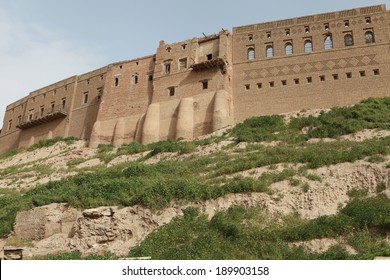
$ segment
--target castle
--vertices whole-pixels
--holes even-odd
[[[72,136],[87,140],[90,147],[96,147],[99,143],[118,145],[135,141],[145,144],[165,139],[194,138],[242,121],[248,117],[280,113],[311,108],[324,108],[353,104],[369,97],[390,96],[390,14],[384,5],[380,5],[237,27],[231,32],[223,30],[217,34],[170,44],[161,41],[155,54],[127,61],[118,62],[84,74],[71,77],[32,92],[27,96],[7,106],[0,137],[0,153],[12,148],[30,145],[40,140],[59,136],[66,137]]]

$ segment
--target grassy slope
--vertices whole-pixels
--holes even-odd
[[[332,142],[307,143],[308,138],[335,138],[367,128],[390,129],[390,98],[369,99],[353,107],[334,109],[317,117],[296,118],[286,125],[281,116],[269,116],[250,119],[236,126],[227,136],[192,142],[163,141],[146,146],[135,143],[122,146],[114,154],[110,145],[100,145],[99,157],[107,163],[118,155],[137,153],[152,150],[147,156],[135,162],[97,170],[93,173],[82,173],[70,178],[40,186],[21,194],[9,191],[0,197],[0,234],[4,236],[10,233],[15,216],[18,211],[55,202],[66,202],[81,209],[105,205],[129,206],[139,204],[155,209],[166,207],[173,198],[192,201],[214,198],[236,192],[271,192],[269,186],[274,182],[291,179],[297,172],[287,168],[280,172],[272,171],[264,174],[257,179],[227,176],[244,170],[281,163],[303,163],[300,171],[343,162],[351,162],[370,156],[374,158],[389,154],[390,137],[367,140],[359,143],[339,140]],[[210,221],[194,210],[189,209],[184,217],[175,219],[171,224],[154,233],[139,248],[129,253],[133,256],[151,255],[155,258],[198,258],[217,259],[242,258],[246,259],[257,258],[287,259],[292,258],[370,258],[374,254],[390,255],[389,247],[379,240],[389,225],[389,201],[382,197],[373,200],[361,199],[353,202],[337,216],[320,218],[309,222],[293,216],[281,217],[282,225],[268,219],[258,208],[235,208],[217,215]],[[227,139],[233,137],[236,142],[252,142],[245,149],[225,150],[206,156],[191,155],[181,160],[166,160],[150,165],[143,163],[149,157],[164,152],[190,153],[198,147]],[[288,242],[324,237],[335,237],[342,236],[359,252],[359,256],[351,257],[343,248],[335,247],[323,254],[311,254],[304,251],[302,247],[290,248]],[[380,206],[383,219],[359,217],[357,209],[349,213],[347,209],[356,202],[361,209]],[[275,147],[266,147],[256,142],[279,141]],[[15,150],[1,156],[6,157],[22,151]],[[37,144],[41,146],[52,145],[54,141]],[[163,248],[155,244],[172,244]],[[302,133],[303,128],[309,129],[307,134]]]

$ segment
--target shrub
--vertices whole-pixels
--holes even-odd
[[[350,202],[345,208],[341,210],[341,214],[342,213],[354,219],[354,220],[361,228],[375,226],[385,228],[389,227],[390,219],[390,200],[386,196],[382,195],[378,195],[377,197],[372,197],[364,199],[356,199]]]
[[[117,155],[134,154],[140,153],[145,151],[147,150],[147,146],[141,144],[136,141],[134,141],[129,144],[125,144],[118,148],[117,153]]]

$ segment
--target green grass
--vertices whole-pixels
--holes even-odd
[[[354,106],[350,107],[333,108],[332,110],[326,113],[322,112],[318,118],[312,116],[292,119],[289,124],[285,124],[282,117],[277,115],[252,118],[246,120],[232,129],[232,135],[235,136],[238,142],[256,142],[282,140],[288,143],[301,143],[310,138],[336,138],[343,135],[357,132],[364,129],[390,129],[390,97],[384,98],[370,98]],[[303,135],[300,131],[304,128],[308,128],[308,135]]]
[[[68,145],[70,145],[77,141],[77,138],[73,137],[69,137],[65,138],[61,137],[56,137],[54,138],[45,140],[41,140],[37,143],[32,145],[27,148],[27,151],[32,151],[40,148],[47,147],[51,146],[59,142],[64,142]]]
[[[358,205],[374,209],[371,215],[379,208],[383,208],[382,213],[390,210],[390,200],[380,196],[376,198],[352,201],[338,215],[324,216],[311,220],[304,220],[298,214],[282,215],[277,219],[270,218],[258,207],[233,206],[226,211],[217,213],[210,221],[196,209],[191,208],[186,210],[183,217],[177,217],[170,223],[149,235],[140,245],[130,251],[129,256],[133,257],[150,256],[154,259],[333,259],[372,259],[377,255],[390,256],[390,245],[383,241],[383,236],[378,235],[378,230],[387,229],[386,220],[375,220],[375,229],[365,222],[372,218],[362,217]],[[292,242],[322,238],[335,238],[339,240],[344,236],[348,236],[348,243],[357,251],[357,255],[352,255],[339,245],[331,247],[325,253],[315,253],[306,251],[302,246],[290,246]]]

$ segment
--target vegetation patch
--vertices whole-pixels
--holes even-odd
[[[277,219],[268,217],[260,208],[254,207],[233,206],[226,211],[218,213],[209,221],[206,215],[200,214],[197,209],[190,208],[185,211],[183,217],[177,217],[170,223],[149,235],[140,245],[130,251],[129,256],[133,257],[150,256],[154,259],[294,259],[372,259],[376,256],[390,256],[390,246],[377,231],[388,227],[386,219],[377,219],[378,215],[374,213],[381,207],[380,215],[390,211],[390,201],[382,196],[372,198],[352,201],[337,215],[319,217],[313,220],[304,220],[298,214],[282,215]],[[341,245],[332,246],[324,253],[309,252],[302,246],[291,246],[291,242],[325,238],[338,238],[348,236],[347,244],[351,246],[358,252],[354,256]],[[360,207],[368,207],[371,214],[361,216]],[[160,247],[159,244],[167,244]]]

